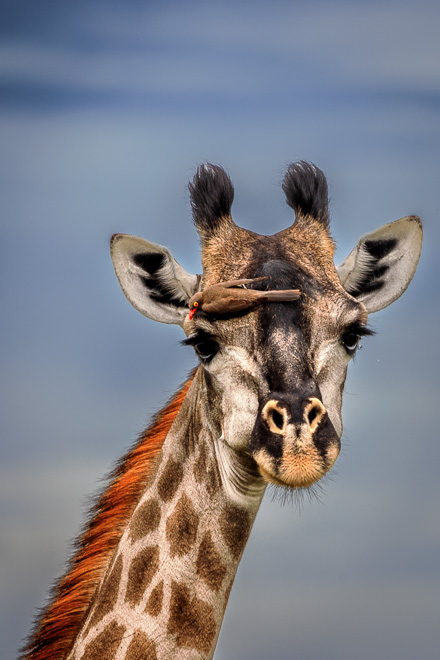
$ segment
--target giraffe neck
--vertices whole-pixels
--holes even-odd
[[[200,369],[163,445],[153,472],[124,532],[68,660],[99,660],[103,659],[132,660],[139,658],[188,660],[195,658],[212,658],[233,580],[264,491],[264,485],[245,456],[239,457],[213,434],[202,395],[202,374]]]

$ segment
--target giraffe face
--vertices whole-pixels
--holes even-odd
[[[212,319],[201,314],[186,322],[184,328],[188,335],[187,343],[194,346],[203,370],[209,417],[218,437],[237,452],[249,452],[255,461],[262,476],[274,484],[296,488],[308,486],[323,476],[334,463],[339,453],[342,430],[341,409],[343,388],[348,364],[355,352],[361,335],[369,333],[366,327],[367,313],[363,304],[355,301],[342,287],[336,278],[331,279],[325,273],[318,279],[316,271],[312,277],[298,261],[265,260],[260,264],[256,253],[252,261],[255,277],[264,275],[267,279],[255,285],[261,288],[301,288],[301,298],[296,301],[264,304],[245,314],[227,318]],[[277,242],[268,236],[268,248]]]
[[[322,477],[333,465],[339,453],[342,432],[341,405],[347,367],[363,335],[371,334],[366,324],[368,314],[387,306],[402,294],[413,277],[421,249],[422,233],[419,218],[403,218],[363,237],[337,271],[333,262],[334,244],[329,234],[327,187],[324,175],[314,166],[300,163],[290,166],[283,184],[288,203],[295,211],[296,219],[292,227],[271,236],[262,236],[238,227],[230,216],[233,193],[232,183],[222,169],[209,165],[199,168],[190,189],[194,220],[202,241],[203,276],[192,276],[186,273],[164,248],[133,237],[117,234],[112,241],[112,256],[118,278],[127,297],[138,310],[155,320],[180,324],[198,355],[203,378],[202,397],[206,420],[219,447],[228,447],[232,454],[219,449],[220,456],[248,456],[266,481],[294,488],[308,486]],[[301,295],[298,300],[263,303],[237,313],[207,314],[200,307],[196,314],[187,306],[197,293],[219,282],[258,278],[248,286],[262,290],[300,289]],[[229,464],[229,476],[237,472]]]

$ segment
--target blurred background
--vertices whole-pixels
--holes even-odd
[[[152,323],[131,308],[120,290],[111,265],[108,244],[112,232],[133,233],[165,245],[188,271],[200,272],[198,240],[191,223],[186,183],[205,159],[226,167],[236,187],[235,222],[260,233],[275,233],[293,221],[279,186],[288,163],[297,159],[313,160],[327,175],[330,189],[333,233],[338,245],[337,263],[343,260],[361,234],[412,212],[424,219],[425,246],[413,283],[401,299],[371,319],[377,335],[366,340],[350,370],[344,402],[344,449],[318,500],[283,506],[267,494],[239,570],[216,652],[216,659],[339,660],[434,660],[440,646],[440,538],[438,408],[438,284],[440,129],[440,3],[393,0],[196,1],[87,0],[3,0],[0,5],[1,367],[0,546],[1,658],[14,658],[53,579],[62,572],[73,539],[84,522],[88,500],[106,474],[196,363],[191,349],[180,347],[181,330]]]

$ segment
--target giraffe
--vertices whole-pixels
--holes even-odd
[[[203,275],[188,274],[166,248],[130,235],[117,234],[112,237],[111,253],[117,278],[126,297],[137,310],[153,320],[180,325],[198,357],[198,364],[182,387],[117,466],[90,519],[68,569],[55,588],[51,601],[40,617],[21,658],[28,660],[139,660],[212,658],[235,574],[268,482],[285,489],[307,488],[329,471],[339,454],[342,433],[341,404],[348,363],[357,350],[361,338],[372,333],[367,324],[368,314],[387,307],[407,289],[416,269],[422,245],[422,224],[416,215],[403,218],[363,236],[338,269],[333,264],[334,243],[330,235],[327,184],[324,174],[315,166],[303,161],[290,165],[282,183],[286,199],[296,214],[293,226],[267,237],[236,226],[231,216],[234,188],[224,169],[207,163],[199,167],[189,187],[194,221],[201,239]],[[191,300],[214,285],[244,280],[247,290],[299,290],[299,297],[272,299],[254,307],[232,308],[223,300],[216,314],[188,308]]]

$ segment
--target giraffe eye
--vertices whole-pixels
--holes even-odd
[[[194,345],[195,350],[202,362],[206,363],[210,361],[214,356],[218,352],[219,346],[215,340],[209,339],[205,339],[199,342]]]
[[[342,343],[348,355],[353,355],[359,346],[361,335],[357,331],[353,330],[349,330],[343,335],[342,339]]]
[[[341,336],[341,344],[343,345],[346,352],[349,356],[352,356],[360,346],[360,339],[364,336],[374,335],[374,331],[362,324],[356,323],[346,329],[345,333]]]
[[[182,344],[188,346],[193,346],[202,363],[208,363],[216,354],[220,348],[218,342],[209,334],[203,331],[199,330],[183,341]]]

